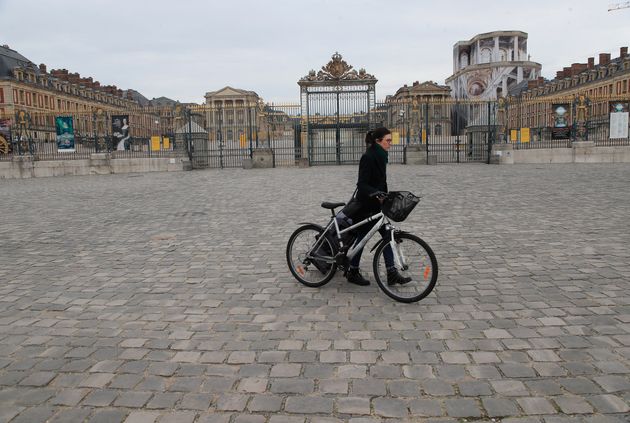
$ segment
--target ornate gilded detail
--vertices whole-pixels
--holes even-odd
[[[580,140],[584,140],[588,138],[588,129],[587,125],[588,117],[588,109],[591,103],[589,99],[585,95],[581,94],[576,96],[573,102],[573,106],[575,115],[574,128],[575,139]]]
[[[357,80],[355,81],[375,80],[374,76],[368,73],[362,68],[358,71],[344,61],[341,55],[337,52],[336,52],[329,63],[321,68],[316,74],[315,70],[311,70],[305,77],[301,78],[300,82],[340,81],[341,80],[350,81]]]
[[[1,134],[0,135],[0,154],[8,154],[10,149],[9,148],[9,143],[7,139]]]
[[[97,108],[93,113],[94,131],[95,145],[96,151],[107,151],[108,147],[107,134],[109,125],[107,113],[101,108]]]
[[[186,122],[186,109],[183,105],[178,102],[175,106],[173,110],[173,114],[176,125],[178,127],[184,123]]]
[[[31,122],[31,116],[27,111],[23,110],[17,110],[15,115],[18,150],[21,154],[28,152],[32,153],[32,147],[31,143],[32,141],[30,132]]]

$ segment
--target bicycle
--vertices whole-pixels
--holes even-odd
[[[288,241],[286,252],[287,263],[292,274],[299,282],[308,287],[321,287],[332,279],[338,268],[347,273],[350,261],[383,226],[386,230],[387,236],[383,237],[374,247],[373,269],[375,280],[385,294],[397,301],[407,303],[417,302],[430,294],[436,284],[438,276],[438,264],[434,253],[428,244],[416,235],[400,230],[391,223],[390,219],[399,222],[404,220],[419,201],[419,197],[407,192],[375,193],[384,200],[380,212],[368,217],[357,223],[345,226],[334,209],[345,206],[344,202],[323,202],[320,206],[331,211],[332,216],[326,228],[314,223],[302,222],[300,227],[293,232]],[[411,278],[410,283],[388,285],[384,257],[384,252],[387,245],[392,248],[395,266],[402,275]],[[363,239],[357,242],[354,232],[357,228],[377,221]]]

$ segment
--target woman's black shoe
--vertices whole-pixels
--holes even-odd
[[[398,284],[403,285],[408,283],[411,282],[412,278],[402,276],[397,270],[393,270],[393,271],[387,273],[387,284],[391,286],[392,285]]]
[[[360,273],[358,269],[350,269],[347,273],[347,281],[353,284],[355,284],[361,286],[365,286],[370,285],[370,281],[364,278],[363,277]]]

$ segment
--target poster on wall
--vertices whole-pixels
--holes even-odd
[[[552,104],[552,114],[553,118],[552,135],[552,139],[569,139],[570,135],[569,114],[570,106],[567,102],[562,104]]]
[[[112,133],[114,141],[115,150],[122,151],[130,149],[129,122],[129,115],[112,115]]]
[[[629,131],[628,130],[630,110],[630,102],[623,102],[615,101],[610,103],[610,123],[609,138],[612,139],[628,138]]]
[[[73,123],[73,118],[70,116],[55,116],[56,135],[56,139],[57,147],[59,152],[75,152],[75,143]]]

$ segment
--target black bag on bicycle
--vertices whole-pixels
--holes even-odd
[[[412,193],[407,191],[390,191],[387,195],[382,205],[382,211],[387,217],[396,222],[401,222],[405,220],[418,203],[420,201],[420,197],[416,196]]]
[[[356,188],[351,198],[343,208],[341,212],[351,220],[356,220],[356,218],[360,213],[363,206],[357,198],[356,196],[357,192]]]

